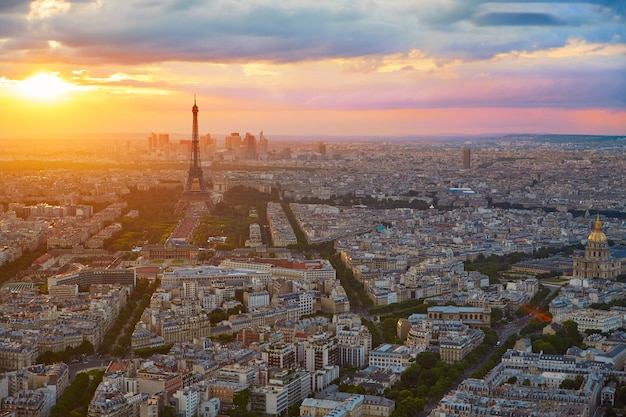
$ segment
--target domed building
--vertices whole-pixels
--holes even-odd
[[[574,257],[573,274],[572,278],[600,278],[614,280],[621,272],[621,260],[617,259],[611,255],[607,237],[601,228],[601,223],[598,215],[595,223],[595,227],[587,239],[584,256],[578,256]]]

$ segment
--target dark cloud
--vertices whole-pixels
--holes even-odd
[[[601,7],[611,9],[613,13],[618,14],[623,16],[626,11],[626,2],[623,0],[558,0],[551,3],[556,4],[585,5],[587,4]],[[475,1],[469,0],[467,0],[475,5],[489,2],[494,3],[500,3],[504,4],[509,3],[524,3],[529,4],[546,3],[550,3],[545,0],[496,0],[492,1],[476,0]]]
[[[470,20],[475,24],[481,26],[558,26],[565,25],[565,22],[552,15],[545,13],[501,13],[487,13],[475,16]]]
[[[15,34],[25,30],[25,24],[23,20],[16,19],[0,14],[0,39],[5,38],[9,38],[14,37]]]
[[[25,0],[0,0],[0,14],[11,12],[27,12],[30,6],[30,2]]]

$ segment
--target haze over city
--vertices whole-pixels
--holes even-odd
[[[11,0],[0,3],[0,138],[55,137],[74,134],[164,131],[174,133],[189,133],[188,111],[195,93],[199,103],[201,132],[224,133],[236,130],[292,135],[414,135],[524,133],[622,134],[626,127],[626,43],[624,1],[478,1],[450,0],[431,2],[393,1],[197,1]]]

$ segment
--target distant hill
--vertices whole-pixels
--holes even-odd
[[[613,136],[591,135],[579,135],[557,134],[519,134],[517,135],[512,134],[500,137],[503,139],[518,140],[528,140],[540,142],[555,143],[587,143],[592,142],[609,144],[612,142],[626,142],[626,136]]]

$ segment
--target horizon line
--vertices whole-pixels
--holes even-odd
[[[626,133],[620,134],[568,133],[534,132],[510,132],[488,133],[473,133],[451,132],[447,133],[419,134],[421,133],[396,134],[317,134],[285,133],[269,134],[268,139],[275,138],[285,139],[290,138],[298,139],[317,138],[340,139],[418,139],[441,138],[452,139],[456,138],[461,139],[494,139],[512,136],[562,136],[608,138],[626,138]],[[82,137],[97,137],[105,139],[108,136],[120,136],[127,135],[135,137],[126,139],[140,140],[139,135],[150,135],[151,133],[166,134],[181,137],[192,136],[189,133],[144,131],[146,132],[89,132],[73,133],[54,135],[24,135],[0,136],[0,140],[10,140],[25,139],[34,140],[79,139]],[[231,133],[207,133],[214,137],[227,136]],[[121,139],[118,137],[109,139]]]

